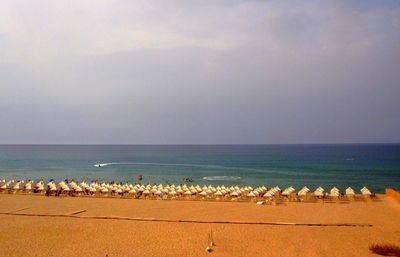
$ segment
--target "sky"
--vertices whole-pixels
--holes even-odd
[[[400,143],[400,1],[344,1],[272,1],[252,0],[206,1],[202,0],[168,1],[139,0],[131,1],[92,0],[27,1],[1,0],[0,5],[0,143],[5,144],[283,144],[310,143]]]

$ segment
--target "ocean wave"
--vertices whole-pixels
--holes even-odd
[[[92,165],[98,168],[117,165],[135,165],[158,166],[166,166],[187,167],[191,167],[214,170],[238,171],[258,173],[274,175],[275,174],[280,175],[297,176],[297,172],[293,171],[274,170],[266,169],[258,169],[247,167],[249,168],[239,167],[233,167],[218,165],[196,164],[171,163],[145,162],[110,162],[106,163],[99,163]],[[304,175],[315,175],[312,173],[307,174],[305,173],[301,173]],[[216,176],[217,178],[226,176]],[[214,176],[211,176],[211,181],[213,178]]]
[[[213,181],[230,181],[239,180],[242,178],[238,176],[206,176],[208,177],[203,177],[204,180]]]

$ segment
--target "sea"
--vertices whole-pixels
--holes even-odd
[[[364,185],[374,192],[381,193],[388,187],[400,190],[400,144],[313,144],[311,145],[0,145],[0,179],[25,180],[29,179],[58,180],[71,179],[88,181],[93,180],[149,184],[161,183],[165,184],[222,185],[247,185],[256,186],[263,185],[270,187],[278,185],[282,188],[292,186],[297,189],[307,185],[313,191],[318,185],[328,189],[335,186],[342,190],[349,186],[358,191]],[[192,182],[185,182],[184,178],[190,178]],[[143,180],[138,180],[138,175],[142,175]]]

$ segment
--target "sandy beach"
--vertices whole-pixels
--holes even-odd
[[[391,198],[381,195],[379,202],[352,202],[348,204],[332,203],[289,203],[277,206],[260,206],[253,203],[160,200],[142,200],[107,198],[77,197],[49,197],[41,196],[0,194],[0,205],[2,232],[0,236],[0,256],[206,256],[210,255],[219,256],[377,256],[369,252],[368,247],[370,243],[400,243],[400,205]],[[310,224],[321,224],[325,226],[246,224],[234,224],[170,222],[174,220],[237,222],[276,222]],[[212,231],[215,244],[212,254],[205,251],[210,231]],[[166,219],[171,221],[138,221],[131,218]],[[354,224],[357,226],[335,226],[335,224]]]

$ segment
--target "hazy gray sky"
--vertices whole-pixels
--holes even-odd
[[[0,143],[307,143],[400,142],[400,1],[235,1],[146,1],[52,1],[25,1],[1,0],[0,5]]]

